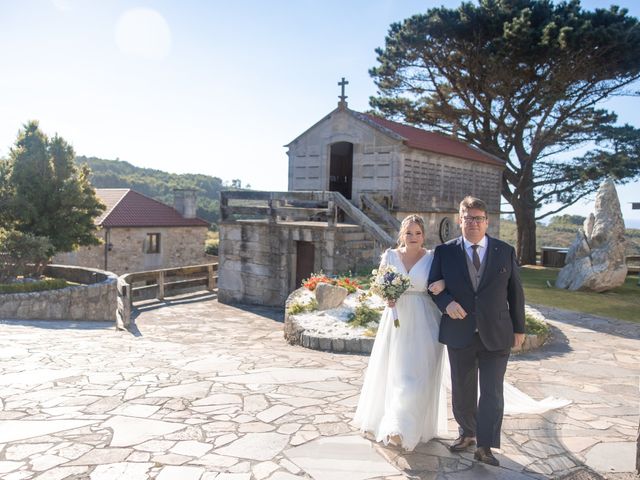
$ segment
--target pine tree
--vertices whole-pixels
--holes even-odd
[[[517,223],[517,251],[521,263],[534,263],[536,258],[536,220],[554,214],[596,190],[605,176],[612,175],[620,184],[640,175],[640,130],[630,126],[617,126],[615,113],[597,107],[614,95],[639,95],[631,87],[640,77],[640,27],[638,20],[616,6],[591,12],[582,10],[579,0],[555,3],[550,0],[483,0],[477,5],[467,1],[456,9],[434,8],[391,26],[383,49],[377,49],[379,64],[370,71],[379,90],[378,96],[370,98],[372,107],[382,114],[458,137],[504,160],[506,165],[501,188],[503,197],[511,204]],[[550,202],[560,202],[562,208],[536,216],[536,210]],[[592,147],[586,155],[575,156],[570,153],[585,145]]]
[[[99,244],[100,240],[96,236],[96,227],[93,221],[105,208],[98,199],[89,181],[89,171],[86,166],[78,169],[74,162],[75,154],[72,147],[62,138],[56,135],[50,140],[40,129],[37,121],[30,121],[19,133],[15,145],[10,151],[9,166],[10,171],[8,183],[13,192],[10,214],[16,230],[42,237],[47,237],[53,246],[51,255],[61,251],[70,251],[78,246]]]

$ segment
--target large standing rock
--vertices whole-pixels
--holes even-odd
[[[625,261],[625,227],[615,186],[611,179],[607,179],[602,184],[597,192],[595,204],[595,214],[591,213],[584,223],[583,228],[579,229],[575,240],[568,252],[565,263],[565,267],[560,271],[556,283],[556,287],[572,290],[588,290],[600,292],[612,289],[623,284],[627,274],[627,267]]]

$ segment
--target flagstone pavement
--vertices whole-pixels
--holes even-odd
[[[368,357],[315,351],[287,344],[282,337],[282,312],[260,308],[221,305],[212,297],[202,296],[143,306],[136,320],[138,332],[116,332],[111,324],[37,321],[0,321],[0,478],[8,480],[33,479],[277,480],[452,479],[634,478],[640,399],[640,325],[549,309],[541,309],[553,327],[553,341],[537,351],[512,357],[506,379],[536,399],[551,395],[572,399],[572,405],[540,415],[506,416],[503,426],[503,449],[497,453],[502,467],[490,467],[472,462],[472,451],[453,455],[445,447],[455,435],[421,444],[410,454],[369,442],[350,425]]]

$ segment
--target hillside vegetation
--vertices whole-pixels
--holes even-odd
[[[90,180],[95,188],[129,188],[169,205],[173,205],[173,190],[177,188],[191,188],[197,190],[197,216],[214,224],[219,221],[219,193],[223,186],[221,178],[198,174],[175,174],[153,169],[137,167],[125,161],[115,160],[106,160],[93,157],[78,156],[75,161],[80,164],[87,164],[92,171]]]
[[[536,231],[537,248],[539,251],[541,247],[561,247],[568,248],[576,238],[576,234],[582,223],[576,224],[565,222],[550,222],[549,225],[538,224]],[[516,222],[500,218],[500,238],[510,244],[515,246],[516,240]],[[640,229],[626,229],[627,249],[627,255],[640,255]]]

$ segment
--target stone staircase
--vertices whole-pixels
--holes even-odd
[[[378,265],[381,253],[388,247],[374,240],[370,234],[361,226],[357,225],[351,226],[342,226],[337,230],[335,243],[336,247],[335,256],[335,271],[343,273],[349,271],[353,273],[361,273],[369,271]]]

